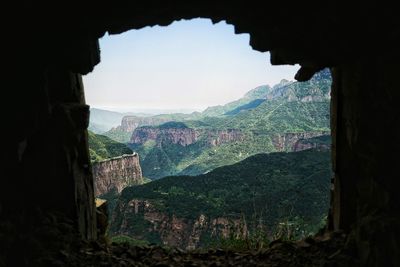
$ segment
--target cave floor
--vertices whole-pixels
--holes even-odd
[[[344,253],[340,248],[344,247],[345,238],[343,234],[337,233],[329,233],[318,237],[310,238],[298,242],[276,241],[272,242],[267,248],[256,251],[230,251],[215,249],[204,251],[199,250],[185,251],[175,248],[164,248],[157,246],[152,246],[140,247],[114,243],[107,245],[96,242],[84,243],[80,248],[75,251],[59,251],[56,256],[46,260],[46,266],[160,266],[233,266],[327,266],[331,267],[336,266],[357,266],[356,260],[348,254]]]
[[[331,267],[355,267],[359,266],[357,258],[353,256],[355,250],[349,237],[340,232],[327,232],[295,242],[277,240],[272,242],[266,248],[250,251],[238,251],[217,249],[184,251],[178,248],[172,248],[156,246],[133,246],[126,243],[112,243],[96,241],[84,241],[76,231],[72,220],[62,216],[41,213],[40,210],[33,210],[29,216],[23,216],[19,215],[15,218],[0,221],[0,267],[19,266],[39,267],[56,266],[76,266],[81,267],[97,266],[183,266],[187,267],[195,266],[297,266],[314,267],[318,266]]]

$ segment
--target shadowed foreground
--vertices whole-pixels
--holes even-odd
[[[346,236],[339,232],[333,232],[322,234],[297,242],[277,241],[271,242],[267,248],[256,251],[231,251],[218,249],[186,251],[176,248],[168,248],[156,246],[132,246],[125,243],[119,244],[115,243],[109,244],[103,240],[95,242],[80,241],[79,235],[74,229],[72,221],[64,217],[53,214],[42,214],[34,220],[27,221],[21,216],[19,222],[24,225],[24,231],[16,232],[23,226],[6,223],[0,224],[0,267],[7,266],[136,266],[353,266],[358,266],[357,261],[352,255],[351,245],[345,242]]]
[[[170,266],[357,266],[356,262],[350,256],[343,253],[338,248],[343,247],[344,236],[339,233],[332,233],[312,239],[311,238],[295,243],[280,241],[273,242],[268,248],[257,251],[227,251],[216,249],[205,251],[184,251],[176,248],[146,247],[138,247],[122,244],[102,245],[98,243],[89,243],[85,244],[77,251],[66,252],[61,250],[57,259],[47,259],[45,263],[56,266]]]

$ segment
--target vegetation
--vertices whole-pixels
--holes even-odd
[[[219,127],[226,128],[243,129],[250,130],[256,133],[277,133],[319,131],[329,131],[329,100],[318,102],[282,101],[283,100],[272,100],[270,101],[266,101],[254,109],[239,113],[235,116],[226,118],[220,122]]]
[[[246,110],[253,109],[257,107],[265,101],[267,101],[264,99],[256,99],[252,101],[236,108],[231,110],[224,114],[225,115],[235,115],[240,112],[244,110]]]
[[[100,161],[105,159],[119,156],[125,154],[131,154],[134,152],[124,144],[116,142],[108,137],[101,135],[95,134],[88,130],[89,138],[89,149],[91,161]]]
[[[138,240],[128,236],[124,235],[118,235],[116,236],[112,236],[110,241],[114,243],[126,243],[132,246],[144,246],[149,245],[149,242],[142,240]]]
[[[262,85],[251,90],[243,97],[237,100],[224,105],[209,107],[204,111],[202,112],[202,116],[205,117],[211,117],[220,116],[230,112],[231,111],[237,109],[242,106],[246,105],[255,100],[258,99],[266,98],[268,92],[269,93],[271,89],[271,87],[267,85]]]
[[[260,154],[252,156],[236,164],[218,168],[206,174],[197,176],[183,176],[167,177],[142,185],[124,189],[119,200],[126,203],[133,199],[142,199],[150,201],[161,212],[190,220],[194,220],[202,214],[212,218],[220,217],[239,218],[243,216],[252,232],[249,240],[239,242],[244,242],[248,245],[252,242],[252,246],[266,242],[267,237],[261,240],[262,235],[255,230],[262,228],[269,238],[275,234],[279,237],[291,239],[301,237],[318,231],[322,220],[326,215],[329,204],[329,193],[331,172],[329,151],[306,150],[301,152]],[[136,227],[148,229],[148,222],[140,215],[132,215],[135,223],[130,222],[133,231],[139,232]],[[232,241],[220,240],[221,244]],[[117,229],[119,225],[114,225],[113,230]]]
[[[129,145],[132,149],[140,154],[143,174],[152,179],[156,179],[171,175],[197,175],[205,173],[215,168],[235,163],[255,154],[277,152],[275,137],[284,133],[329,132],[330,122],[329,112],[330,108],[329,94],[331,81],[329,72],[325,70],[317,74],[309,82],[291,82],[284,80],[273,87],[261,86],[252,90],[240,99],[222,106],[210,107],[201,114],[201,119],[195,120],[187,114],[185,120],[168,122],[157,126],[143,126],[158,131],[158,141],[153,140],[139,145]],[[186,129],[196,130],[200,136],[196,143],[185,146],[168,142],[169,133],[162,132],[166,129]],[[222,143],[214,146],[207,139],[218,138],[214,136],[217,131],[226,131],[230,129],[235,129],[243,135],[244,139]],[[200,114],[196,114],[197,119]]]
[[[331,172],[329,151],[310,150],[289,153],[291,148],[284,144],[278,148],[276,139],[287,133],[329,132],[330,121],[329,112],[330,75],[328,71],[322,71],[309,81],[303,83],[283,81],[273,87],[261,86],[250,91],[243,98],[222,106],[211,107],[200,113],[159,115],[155,117],[171,120],[159,125],[144,126],[159,134],[156,140],[149,140],[141,144],[130,144],[130,149],[123,144],[115,142],[108,137],[89,133],[90,147],[92,160],[99,160],[135,151],[139,153],[143,174],[150,179],[160,179],[138,186],[126,188],[119,196],[112,192],[108,195],[101,197],[108,200],[111,211],[120,203],[127,203],[133,199],[148,200],[158,212],[194,222],[201,214],[211,218],[241,219],[249,231],[246,236],[239,236],[232,231],[228,237],[212,236],[210,232],[202,233],[200,244],[204,247],[215,247],[237,249],[256,249],[264,247],[273,239],[294,240],[315,233],[324,225],[328,208]],[[128,231],[130,235],[136,237],[120,236],[113,237],[113,241],[144,245],[150,243],[162,244],[160,233],[148,230],[154,228],[141,212],[122,215],[116,212],[110,229],[112,233],[117,233],[122,221],[129,222]],[[169,129],[181,131],[195,131],[198,137],[197,141],[186,146],[172,143],[169,138]],[[219,131],[231,131],[235,131],[242,136],[239,140],[215,143],[209,141],[217,139]],[[131,133],[122,132],[115,128],[105,134],[111,138],[125,142],[130,139]],[[307,142],[329,146],[331,139],[326,135],[307,139]]]
[[[326,202],[329,190],[330,176],[330,158],[329,151],[306,150],[301,152],[260,154],[253,156],[233,165],[218,168],[206,174],[197,176],[172,176],[163,178],[144,185],[127,188],[121,194],[121,199],[130,200],[134,198],[163,200],[166,211],[183,217],[190,216],[196,217],[201,214],[210,215],[219,215],[223,213],[243,213],[247,216],[253,215],[255,210],[259,213],[269,211],[263,217],[273,216],[283,219],[285,215],[301,215],[311,220],[315,219],[313,208],[317,209],[319,214],[324,214],[328,204],[324,208],[320,204]],[[317,216],[317,223],[321,218]],[[279,208],[275,203],[280,203]],[[301,204],[297,201],[302,199]]]
[[[250,232],[248,236],[244,237],[238,237],[232,232],[225,238],[220,236],[210,240],[208,243],[203,245],[203,247],[208,249],[211,248],[229,250],[243,251],[244,250],[253,250],[253,251],[261,249],[267,247],[271,241],[268,233],[261,229],[255,229]]]
[[[196,175],[201,174],[221,166],[232,164],[252,155],[277,151],[274,145],[273,138],[282,133],[293,133],[329,131],[329,102],[288,102],[270,101],[263,103],[255,109],[243,111],[234,116],[223,119],[205,119],[200,127],[195,127],[196,130],[203,130],[203,137],[193,144],[186,146],[164,142],[158,143],[154,142],[141,145],[131,145],[132,149],[140,154],[143,173],[151,179],[155,179],[170,175]],[[245,139],[213,146],[206,140],[214,130],[239,129]],[[184,123],[174,123],[181,128],[186,127],[192,127],[193,123],[189,121]],[[165,129],[168,125],[161,125],[159,129]],[[159,139],[163,139],[161,130]],[[172,122],[167,124],[171,127]]]
[[[308,142],[322,145],[327,145],[328,147],[331,143],[331,136],[329,135],[321,135],[323,136],[319,136],[307,139]]]
[[[130,132],[123,131],[118,128],[113,128],[111,129],[103,134],[103,135],[108,137],[113,140],[117,142],[124,143],[128,143],[130,140],[132,133]]]

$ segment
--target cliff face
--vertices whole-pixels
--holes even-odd
[[[170,119],[169,118],[147,117],[127,116],[126,116],[122,118],[121,125],[117,127],[119,127],[119,129],[125,132],[132,132],[137,128],[143,126],[153,126],[161,124],[170,121]]]
[[[208,132],[208,137],[207,139],[209,144],[213,146],[217,146],[224,143],[234,142],[239,141],[243,141],[245,137],[245,136],[240,130],[236,129],[230,129],[226,130],[217,130]]]
[[[95,184],[95,196],[99,196],[110,192],[114,190],[119,193],[126,187],[131,185],[135,185],[142,184],[143,180],[142,173],[139,161],[139,155],[136,153],[129,155],[125,155],[109,159],[92,164],[92,167]]]
[[[329,145],[320,144],[316,142],[306,141],[315,137],[326,136],[330,134],[330,132],[320,131],[322,132],[312,132],[292,133],[278,134],[272,137],[272,142],[276,150],[280,152],[285,151],[299,151],[311,148],[317,148],[321,147],[321,148],[325,147],[325,148],[329,149]]]
[[[330,143],[322,142],[319,141],[314,138],[310,138],[308,139],[301,139],[296,142],[293,146],[293,151],[295,151],[295,152],[304,150],[309,149],[315,149],[323,151],[330,150],[331,148]],[[323,135],[319,137],[327,137],[329,136]]]
[[[182,146],[187,146],[192,144],[196,142],[201,138],[205,138],[208,144],[212,146],[216,146],[221,144],[230,142],[241,141],[244,139],[244,135],[241,131],[236,129],[220,130],[215,130],[184,128],[163,128],[145,127],[141,127],[136,129],[133,133],[131,138],[130,143],[140,145],[142,145],[146,142],[151,140],[157,142],[158,144],[162,142],[168,142],[174,144],[178,144]]]
[[[145,142],[150,140],[155,141],[158,143],[162,142],[162,141],[180,145],[185,146],[189,145],[197,141],[199,136],[199,132],[191,128],[163,128],[145,127],[145,126],[136,129],[133,133],[131,139],[130,143],[135,144],[144,144]]]
[[[168,214],[157,209],[149,200],[133,199],[127,203],[119,202],[113,215],[111,232],[115,235],[126,235],[136,239],[145,240],[169,246],[178,247],[184,249],[193,249],[197,248],[201,245],[207,243],[209,239],[217,237],[222,237],[226,238],[232,234],[235,236],[244,238],[248,233],[246,222],[239,218],[228,218],[224,217],[210,218],[201,213],[197,218],[193,219],[178,217],[173,214]]]

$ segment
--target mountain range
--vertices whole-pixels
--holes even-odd
[[[330,87],[331,81],[329,71],[325,69],[306,82],[294,82],[283,80],[278,84],[271,87],[267,85],[257,87],[250,91],[242,98],[224,105],[211,107],[202,112],[196,112],[189,114],[167,114],[143,117],[137,116],[124,116],[121,125],[103,134],[113,139],[127,144],[133,150],[139,153],[144,176],[154,180],[169,175],[197,175],[208,172],[217,167],[232,164],[255,154],[283,151],[295,151],[296,143],[301,140],[323,135],[329,135],[330,129]]]
[[[324,70],[313,77],[310,81],[300,83],[283,80],[275,86],[260,86],[250,91],[242,98],[224,105],[211,107],[202,112],[165,114],[151,116],[133,115],[123,116],[119,125],[101,135],[89,132],[89,142],[92,161],[96,162],[124,154],[132,154],[132,164],[120,164],[129,168],[113,171],[113,181],[119,182],[118,176],[131,172],[142,179],[140,183],[129,183],[137,185],[122,188],[123,183],[118,183],[118,193],[111,191],[100,196],[109,201],[110,225],[109,235],[115,240],[123,240],[141,244],[152,243],[189,249],[211,246],[217,242],[229,239],[250,241],[254,236],[271,240],[277,238],[299,238],[318,231],[324,222],[328,207],[331,171],[330,162],[330,76],[328,71]],[[118,160],[129,160],[120,156],[112,160],[117,166]],[[140,186],[148,178],[154,180]]]
[[[253,235],[262,235],[270,241],[283,236],[295,239],[305,237],[310,234],[316,233],[323,224],[328,210],[331,171],[330,166],[330,153],[328,149],[310,149],[298,152],[281,152],[255,155],[235,164],[218,168],[206,174],[195,176],[170,176],[142,185],[124,188],[115,206],[111,222],[110,235],[115,236],[123,236],[160,245],[175,246],[185,249],[208,247],[216,240],[232,237],[236,239],[249,239]],[[285,224],[285,229],[280,228]]]

